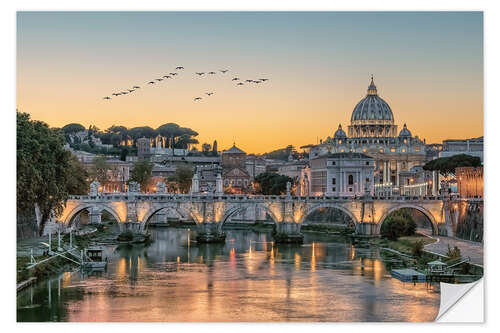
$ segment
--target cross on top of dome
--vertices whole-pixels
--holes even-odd
[[[367,93],[369,95],[377,95],[377,89],[374,83],[373,74],[371,76],[371,82],[368,88]]]

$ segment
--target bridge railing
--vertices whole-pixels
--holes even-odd
[[[367,196],[363,197],[357,196],[331,196],[327,195],[317,196],[297,196],[275,195],[259,195],[237,194],[186,194],[164,193],[154,193],[150,194],[140,193],[129,193],[117,193],[93,195],[73,195],[69,197],[70,200],[91,201],[108,201],[137,200],[158,201],[173,200],[177,201],[210,200],[237,201],[284,201],[288,200],[297,201],[351,201],[370,200],[393,201],[421,201],[444,200],[443,196]],[[475,200],[480,201],[483,199],[476,199]]]

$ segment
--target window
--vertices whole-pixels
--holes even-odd
[[[341,152],[345,152],[345,148],[344,150],[342,147]]]
[[[365,180],[367,183],[370,182],[370,178],[366,178]]]
[[[402,152],[406,152],[406,149],[404,148],[402,148]]]
[[[353,175],[349,175],[348,178],[348,183],[349,185],[353,185]]]
[[[332,178],[332,185],[335,185],[336,183],[336,178]]]
[[[363,148],[363,152],[366,153],[367,152],[367,148]]]
[[[333,187],[332,190],[334,192],[336,192],[336,187]]]
[[[353,188],[351,187],[349,187],[349,192],[353,192]]]
[[[391,152],[396,152],[396,148],[394,147],[392,147],[391,150]]]
[[[366,161],[366,165],[369,166],[370,162],[369,164],[369,161]]]
[[[336,165],[336,163],[337,162],[333,161],[332,160],[331,165]]]

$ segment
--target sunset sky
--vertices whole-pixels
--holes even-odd
[[[432,143],[448,139],[483,136],[483,17],[481,12],[398,13],[368,12],[178,12],[19,12],[17,23],[17,109],[57,127],[73,122],[96,126],[103,130],[112,125],[156,127],[169,121],[197,130],[199,143],[217,141],[220,149],[228,149],[234,142],[246,152],[261,153],[283,147],[289,144],[299,147],[333,135],[340,122],[347,129],[353,108],[365,94],[372,73],[380,96],[391,106],[399,131],[405,122],[412,133]],[[174,71],[176,66],[186,67],[175,78],[152,85],[146,83]],[[268,82],[238,86],[230,79],[236,76],[245,79],[269,78]],[[107,101],[102,98],[134,86],[142,86],[137,92]],[[195,72],[217,71],[216,75],[197,76]],[[192,101],[197,96],[204,97],[200,102]],[[221,74],[219,69],[229,69],[229,73]],[[204,92],[215,92],[209,98]]]

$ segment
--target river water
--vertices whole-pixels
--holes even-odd
[[[389,263],[384,263],[377,250],[355,248],[346,239],[310,233],[306,234],[304,245],[273,245],[270,233],[244,230],[226,230],[226,244],[196,244],[194,231],[178,228],[160,228],[151,230],[154,241],[150,246],[106,246],[105,250],[109,263],[105,272],[83,273],[79,271],[65,273],[20,292],[17,298],[17,321],[278,321],[412,321],[433,321],[439,310],[440,297],[438,292],[424,283],[404,283],[390,276]]]

